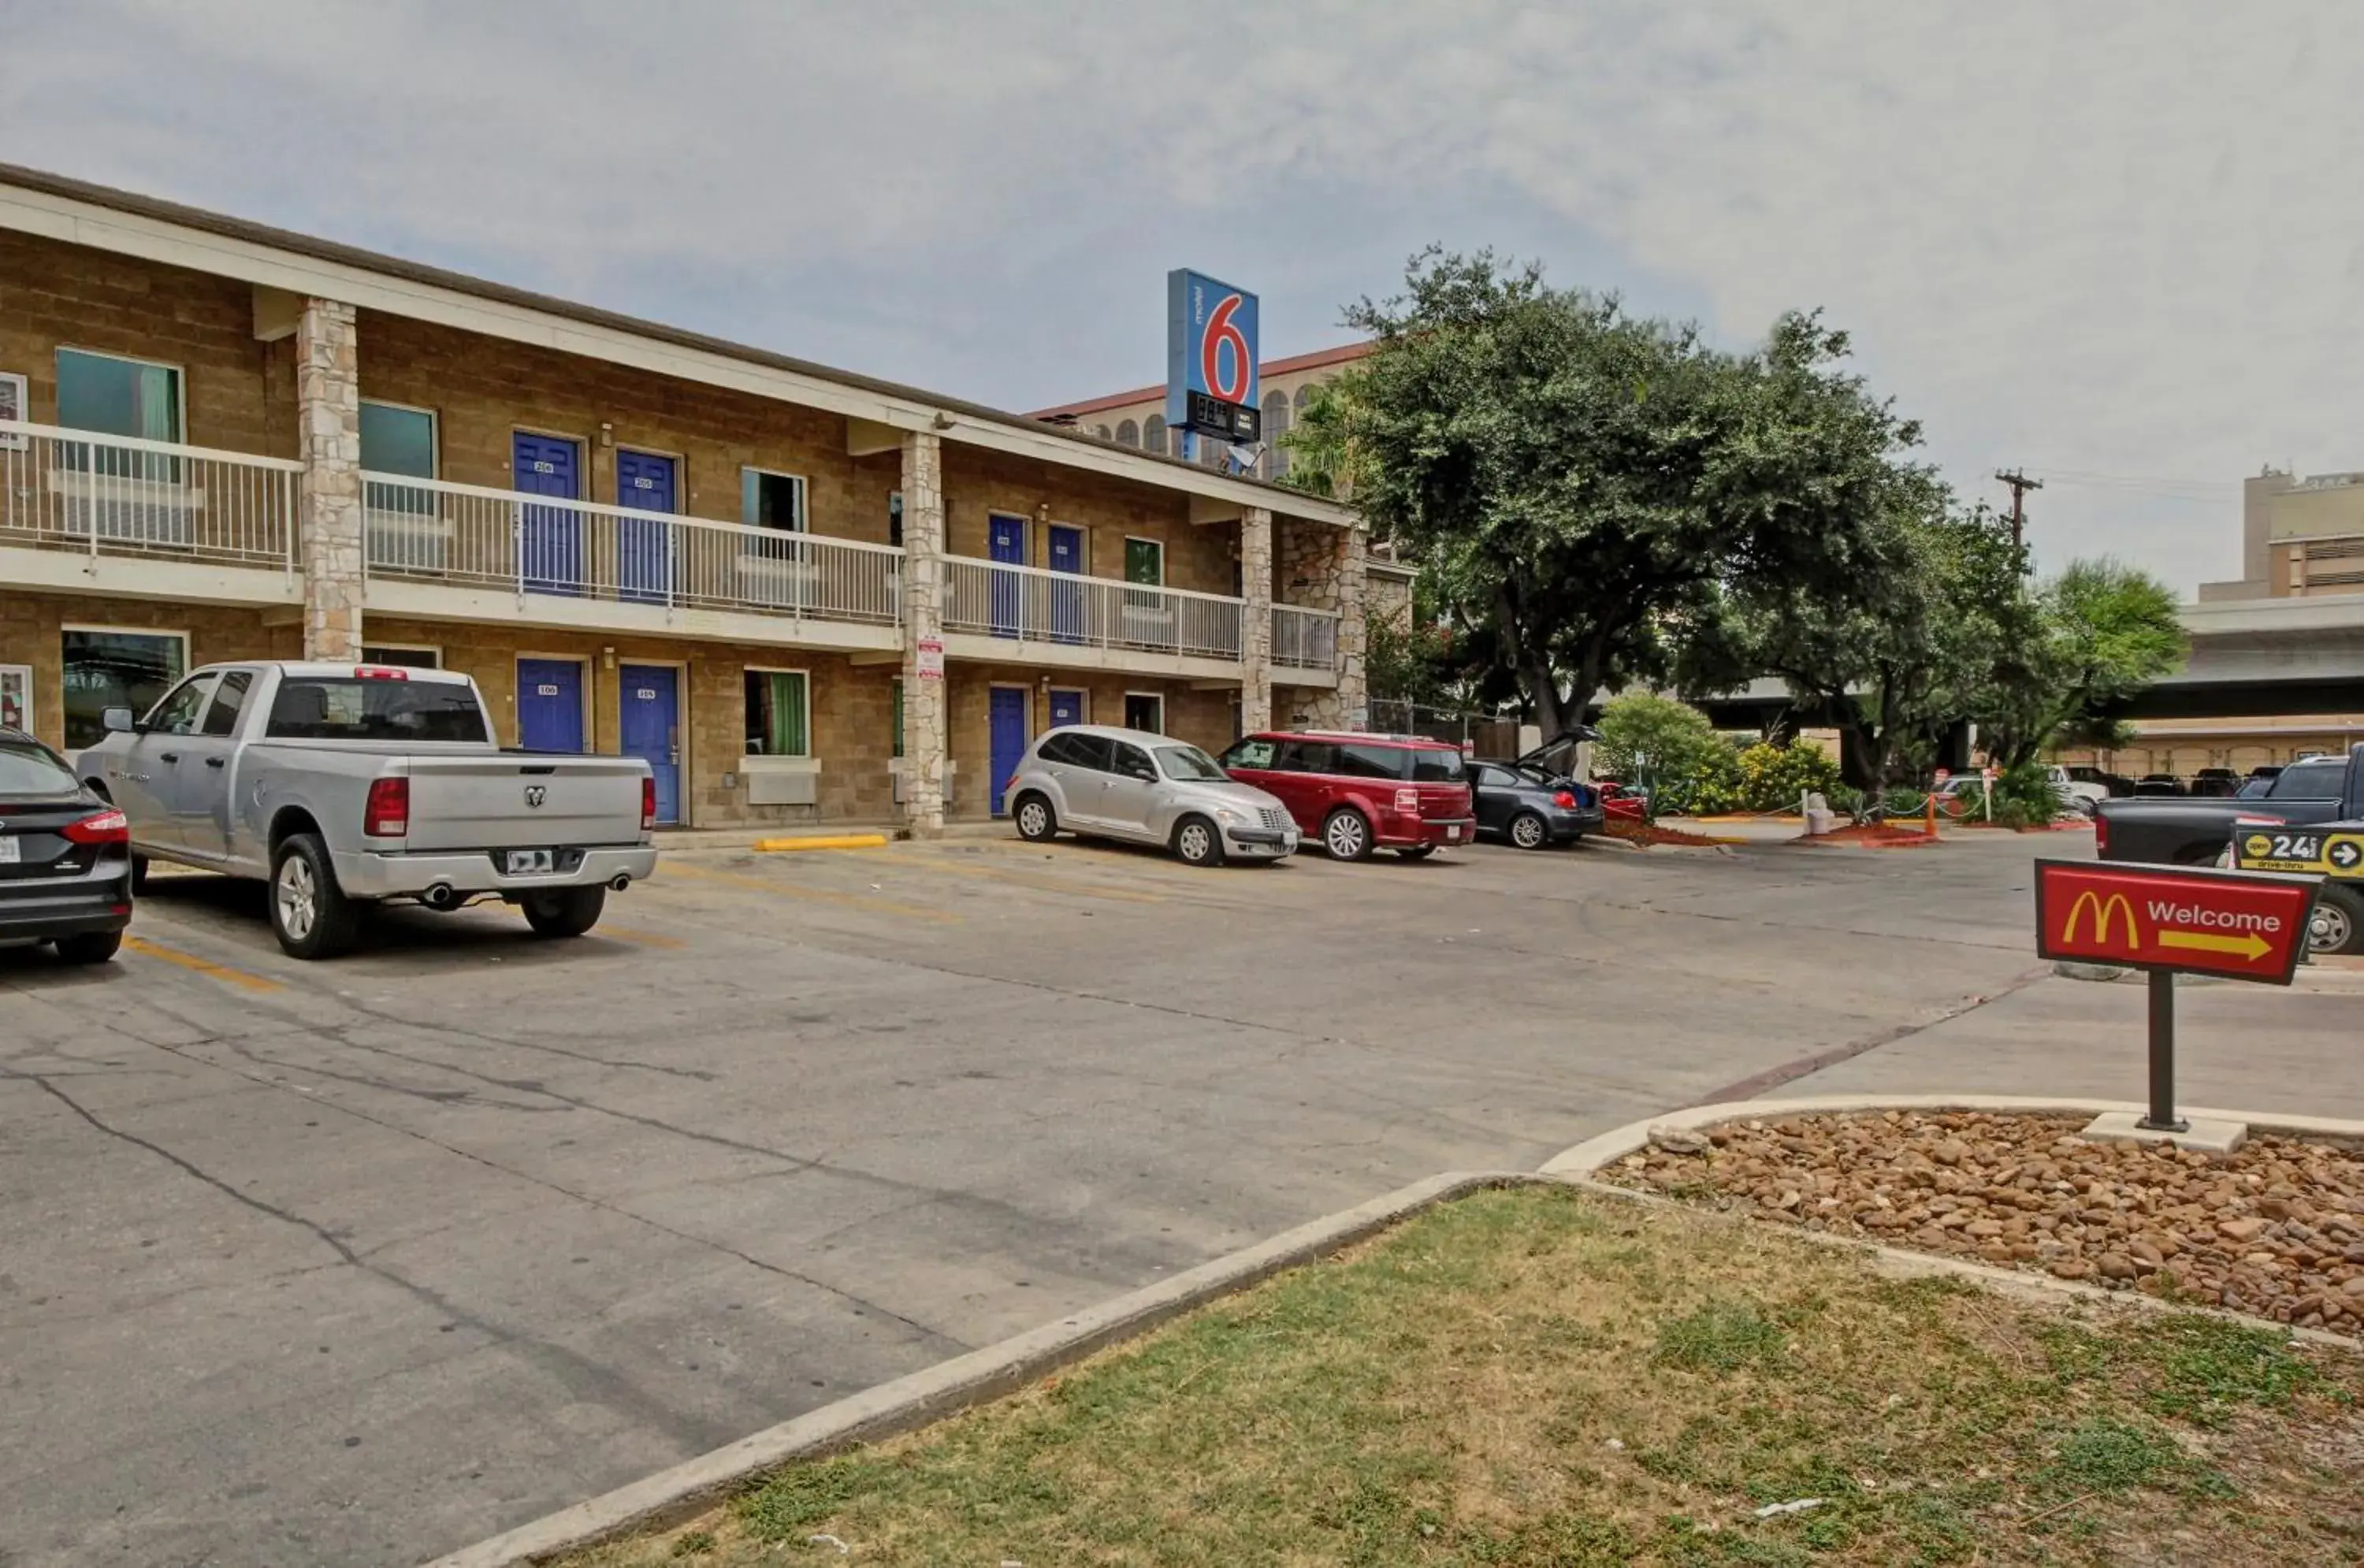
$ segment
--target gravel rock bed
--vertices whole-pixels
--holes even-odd
[[[2180,1151],[2167,1144],[2089,1142],[2077,1136],[2086,1118],[1890,1111],[1751,1120],[1701,1130],[1654,1129],[1649,1147],[1602,1170],[1603,1179],[1801,1227],[2031,1270],[2347,1334],[2364,1334],[2364,1151],[2278,1135],[2256,1137],[2228,1159]]]

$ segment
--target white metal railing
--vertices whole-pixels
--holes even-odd
[[[1240,599],[958,557],[947,558],[946,629],[1029,641],[1129,649],[1232,660],[1240,658],[1243,603]]]
[[[296,462],[0,419],[0,544],[99,554],[295,569],[301,464]]]
[[[1338,612],[1276,604],[1272,607],[1272,663],[1278,667],[1327,671],[1337,668]]]
[[[832,621],[890,625],[899,622],[902,550],[890,547],[459,484],[364,473],[363,486],[367,572],[372,576],[679,607],[742,611]]]

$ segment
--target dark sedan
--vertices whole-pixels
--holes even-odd
[[[1535,850],[1574,842],[1587,833],[1600,831],[1604,817],[1597,793],[1588,785],[1552,776],[1533,767],[1500,762],[1470,761],[1466,772],[1472,786],[1478,836],[1502,838],[1520,849]]]
[[[0,728],[0,947],[53,942],[61,959],[71,963],[100,963],[115,957],[132,910],[131,863],[128,825],[123,814],[85,788],[57,752],[20,731]]]

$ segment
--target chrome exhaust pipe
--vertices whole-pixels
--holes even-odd
[[[628,888],[631,880],[629,873],[619,873],[611,880],[608,885],[611,890],[620,893]]]
[[[421,895],[421,901],[429,908],[440,911],[447,911],[454,907],[458,900],[456,891],[450,883],[439,882],[430,885]]]

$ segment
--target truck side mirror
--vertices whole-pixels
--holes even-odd
[[[103,710],[101,719],[103,730],[109,733],[133,733],[137,728],[131,710],[127,707],[109,707]]]

